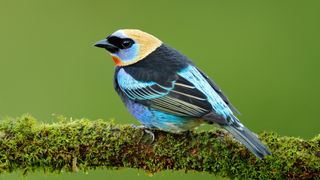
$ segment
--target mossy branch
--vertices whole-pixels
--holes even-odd
[[[156,138],[152,144],[148,135],[142,130],[123,125],[117,125],[102,120],[92,121],[86,119],[76,120],[69,120],[65,119],[53,124],[40,123],[30,116],[25,116],[20,118],[0,120],[0,174],[17,170],[21,170],[25,173],[41,169],[47,172],[73,171],[94,169],[98,167],[104,167],[110,169],[115,169],[123,167],[143,169],[152,173],[164,170],[177,170],[206,172],[225,177],[237,178],[284,179],[282,178],[299,179],[320,178],[320,135],[310,140],[305,140],[293,137],[281,137],[274,133],[260,133],[260,139],[268,144],[273,154],[262,160],[256,158],[224,131],[219,130],[206,132],[196,132],[188,134],[173,134],[157,131],[155,132]]]

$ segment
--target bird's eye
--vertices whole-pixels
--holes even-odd
[[[126,49],[131,47],[133,45],[133,41],[131,40],[123,40],[121,44],[122,48]]]

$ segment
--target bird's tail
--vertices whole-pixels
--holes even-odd
[[[233,116],[234,121],[231,124],[223,126],[226,130],[232,134],[235,138],[236,139],[249,149],[254,155],[261,159],[265,157],[263,156],[270,155],[271,155],[271,153],[267,146],[266,146],[258,139],[257,135],[252,132],[247,128],[243,126],[235,116]]]

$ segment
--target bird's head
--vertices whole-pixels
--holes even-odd
[[[95,44],[95,46],[106,49],[111,55],[113,59],[117,66],[125,66],[133,64],[143,59],[144,58],[160,46],[163,43],[159,39],[151,35],[140,30],[130,29],[121,29],[108,36],[107,38],[100,41]]]

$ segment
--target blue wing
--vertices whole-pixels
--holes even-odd
[[[206,76],[198,69],[195,67],[191,65],[190,65],[183,70],[179,72],[178,71],[178,75],[182,76],[183,78],[188,79],[189,82],[194,85],[196,89],[197,89],[204,94],[207,98],[208,103],[210,103],[212,107],[212,111],[208,114],[207,114],[205,119],[212,122],[217,122],[221,124],[228,123],[231,119],[231,117],[233,113],[232,111],[233,107],[226,97],[227,96],[224,96],[221,90]]]
[[[170,77],[168,82],[164,85],[153,81],[143,82],[135,79],[123,69],[120,69],[117,74],[117,83],[119,87],[125,96],[130,99],[147,106],[160,111],[179,116],[192,117],[201,117],[208,113],[212,111],[212,106],[208,100],[207,96],[197,88],[194,84],[190,82],[184,77],[183,78],[183,73],[175,75],[175,77]]]
[[[232,111],[233,112],[237,114],[241,114],[231,103],[227,97],[222,91],[217,84],[204,73],[204,72],[199,69],[197,69],[210,85],[215,91],[222,99],[228,106]]]

